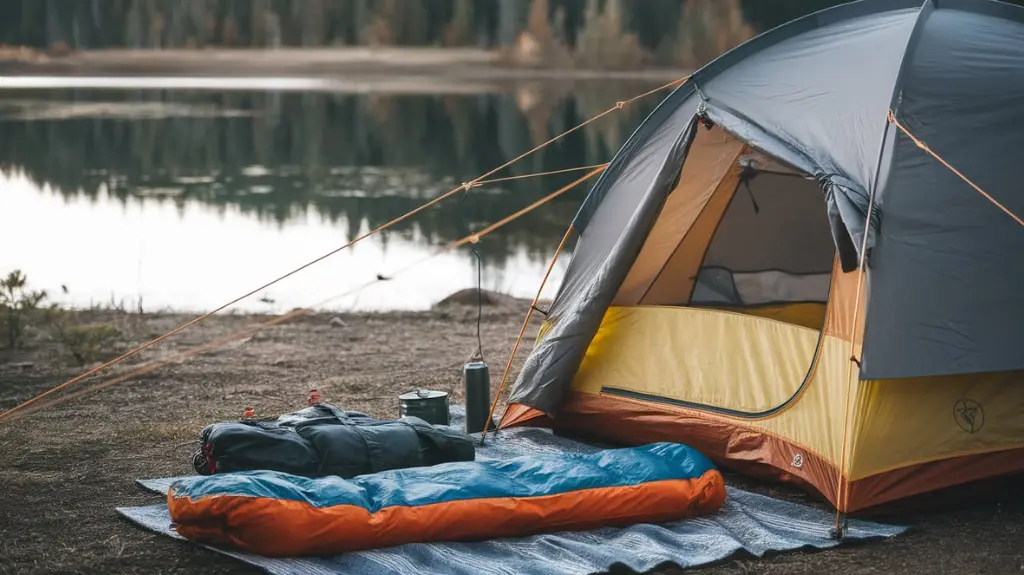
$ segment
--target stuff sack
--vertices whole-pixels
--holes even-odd
[[[608,450],[586,455],[562,453],[520,457],[504,461],[455,462],[436,466],[381,472],[348,480],[336,477],[312,479],[276,472],[260,471],[179,479],[168,490],[168,505],[172,521],[179,535],[199,543],[231,546],[263,556],[323,556],[416,542],[476,540],[550,532],[669,521],[712,513],[724,503],[726,492],[722,475],[705,456],[684,444],[658,443],[639,447]]]
[[[248,421],[213,423],[201,432],[202,448],[193,457],[193,465],[197,472],[206,475],[239,471],[268,470],[308,477],[335,475],[346,478],[387,470],[431,465],[456,461],[472,461],[476,455],[472,439],[460,430],[444,426],[434,426],[418,418],[408,416],[398,420],[377,420],[358,412],[347,412],[328,404],[320,404],[268,421]]]

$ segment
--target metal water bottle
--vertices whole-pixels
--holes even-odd
[[[491,403],[489,369],[487,364],[482,361],[473,361],[464,365],[464,378],[466,409],[466,433],[476,433],[484,431],[485,422],[489,430],[494,428],[493,421],[487,422]]]

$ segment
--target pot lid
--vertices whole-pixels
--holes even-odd
[[[408,401],[443,398],[448,396],[447,392],[433,390],[421,389],[402,394],[399,396],[399,400]]]

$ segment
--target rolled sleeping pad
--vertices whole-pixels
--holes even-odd
[[[168,490],[168,504],[172,521],[179,535],[197,542],[235,547],[255,554],[278,557],[325,556],[417,542],[478,540],[549,532],[586,530],[609,526],[664,522],[713,513],[724,503],[726,492],[722,475],[705,456],[688,446],[674,443],[657,443],[639,447],[607,450],[591,454],[562,453],[520,457],[503,461],[475,461],[380,472],[349,479],[337,477],[308,478],[270,471],[252,471],[186,478],[174,482]]]

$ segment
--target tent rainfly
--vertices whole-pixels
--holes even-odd
[[[1024,9],[990,0],[862,0],[815,13],[760,35],[705,66],[667,97],[628,140],[592,189],[573,223],[579,235],[574,254],[536,342],[513,388],[501,427],[542,423],[627,444],[669,440],[689,443],[729,468],[791,480],[822,495],[842,512],[871,511],[920,494],[1024,470],[1024,228],[998,208],[1024,215]],[[948,167],[957,168],[996,200],[988,201]],[[947,166],[918,146],[911,134],[948,162]]]

